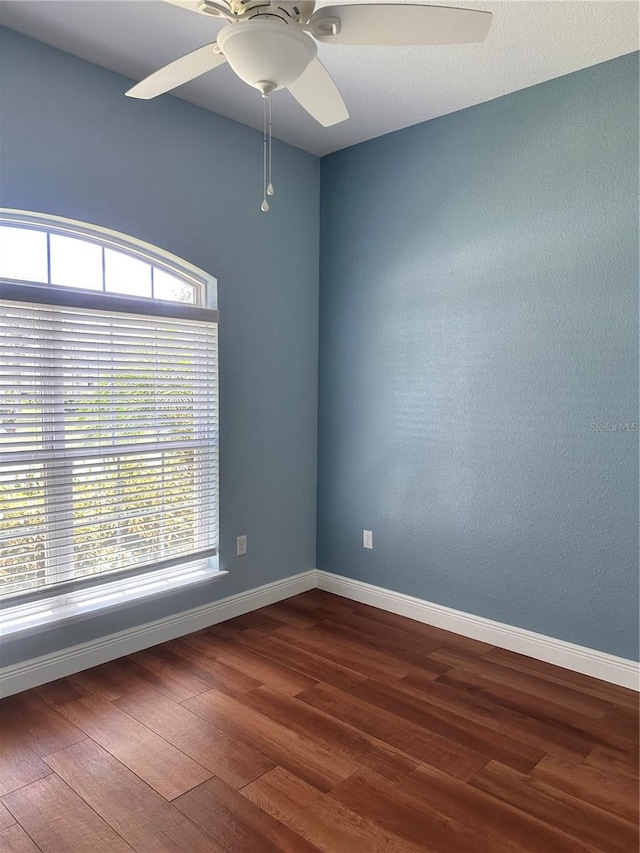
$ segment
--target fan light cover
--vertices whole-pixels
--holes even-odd
[[[254,20],[247,24],[230,24],[218,34],[218,45],[235,73],[248,84],[264,93],[285,87],[297,80],[317,54],[317,49],[314,40],[302,31],[272,21],[258,21]]]

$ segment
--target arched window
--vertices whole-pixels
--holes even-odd
[[[217,571],[218,417],[216,280],[168,253],[112,231],[56,217],[0,209],[0,598],[3,603],[0,632],[8,633],[212,577]]]

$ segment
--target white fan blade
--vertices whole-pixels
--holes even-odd
[[[202,13],[200,0],[164,0],[164,2],[177,6],[181,7],[190,11],[198,12]]]
[[[204,3],[203,0],[164,0],[164,2],[183,8],[187,10],[215,17],[232,17],[229,10],[214,2]]]
[[[491,27],[492,13],[483,11],[439,6],[396,4],[346,4],[323,7],[314,13],[309,23],[309,29],[318,41],[334,44],[369,45],[427,45],[483,42]],[[332,24],[336,19],[340,22],[334,35]]]
[[[326,127],[336,124],[347,119],[349,115],[343,100],[336,85],[327,71],[320,61],[316,57],[299,78],[287,88],[303,108],[322,125]]]
[[[151,99],[175,88],[215,68],[226,61],[225,57],[218,52],[217,44],[214,42],[197,49],[165,66],[141,81],[125,93],[129,97],[144,99]]]

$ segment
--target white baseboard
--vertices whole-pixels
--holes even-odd
[[[317,588],[468,637],[634,690],[639,690],[640,665],[633,661],[520,628],[488,619],[346,577],[319,570],[317,574]]]
[[[0,697],[10,695],[205,628],[317,587],[332,593],[534,658],[635,690],[639,690],[639,665],[633,661],[433,603],[411,596],[320,570],[311,570],[162,619],[0,669]]]
[[[5,697],[83,670],[208,627],[314,588],[316,584],[316,573],[314,569],[183,612],[94,640],[0,669],[0,697]]]

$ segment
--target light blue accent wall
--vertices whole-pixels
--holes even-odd
[[[638,655],[638,433],[619,425],[638,423],[638,54],[634,54],[344,150],[322,160],[319,427],[318,567],[475,614],[630,658]],[[374,551],[362,549],[362,528],[373,530]]]
[[[123,97],[131,81],[5,29],[0,31],[0,206],[48,212],[112,228],[167,249],[217,277],[220,313],[221,475],[221,566],[231,573],[220,581],[40,634],[3,643],[2,664],[7,664],[123,629],[315,567],[317,395],[319,159],[275,141],[272,159],[276,192],[269,215],[261,214],[262,134],[169,96],[145,103]],[[235,536],[249,534],[248,556],[235,558]],[[261,115],[261,100],[256,92],[256,114]]]

